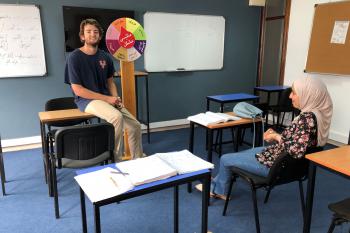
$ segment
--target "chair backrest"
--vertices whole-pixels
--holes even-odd
[[[306,158],[296,159],[289,155],[289,154],[285,152],[277,158],[273,165],[270,169],[268,176],[268,185],[272,186],[277,185],[288,183],[299,180],[302,180],[306,178],[308,173],[309,162]],[[310,147],[305,154],[315,153],[323,150],[323,147]]]
[[[63,158],[66,158],[74,160],[86,160],[94,158],[100,155],[105,152],[109,151],[113,153],[115,143],[114,136],[114,126],[109,123],[101,123],[97,124],[82,125],[76,126],[63,127],[56,132],[55,136],[56,158],[59,160]]]
[[[74,97],[64,97],[60,98],[56,98],[48,100],[45,105],[45,111],[63,110],[68,109],[75,109],[78,107],[77,106],[74,101]],[[53,122],[46,124],[50,127],[52,126],[56,127],[60,127],[76,125],[84,122],[86,120],[66,120],[68,121]]]

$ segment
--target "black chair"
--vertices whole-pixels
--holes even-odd
[[[328,208],[333,212],[333,216],[331,224],[328,230],[328,233],[332,233],[333,232],[336,225],[341,225],[341,224],[346,222],[350,222],[350,198],[348,198],[336,203],[329,204]],[[350,233],[350,229],[349,228],[349,233]]]
[[[333,216],[331,224],[329,228],[328,233],[332,233],[336,225],[341,225],[341,224],[346,222],[350,222],[350,198],[348,198],[341,201],[334,203],[329,204],[328,207],[333,213]],[[350,133],[349,131],[348,144],[349,146],[350,144]],[[350,229],[349,228],[349,233],[350,233]]]
[[[304,217],[305,207],[304,195],[302,183],[307,177],[309,162],[306,158],[299,159],[295,159],[286,153],[285,153],[278,157],[271,168],[267,177],[262,177],[241,169],[234,167],[231,168],[232,173],[232,177],[230,183],[228,192],[223,211],[223,216],[225,216],[231,193],[234,181],[239,177],[243,178],[247,182],[250,184],[252,192],[252,198],[253,202],[255,219],[256,229],[257,233],[260,233],[260,226],[259,221],[257,201],[256,194],[256,190],[260,188],[265,188],[267,192],[263,203],[267,203],[270,193],[273,188],[278,185],[286,184],[291,182],[298,181],[299,183],[300,195],[303,215]],[[323,150],[323,147],[314,147],[308,149],[306,154],[318,152]]]
[[[64,97],[60,98],[56,98],[48,100],[45,105],[45,111],[63,110],[68,109],[74,109],[78,108],[74,101],[74,97]],[[65,120],[67,121],[51,122],[46,124],[48,128],[47,139],[47,145],[49,145],[51,152],[53,148],[54,138],[54,137],[57,127],[61,127],[77,125],[82,123],[86,123],[88,121],[84,120]]]
[[[290,98],[289,97],[292,90],[291,88],[288,88],[279,93],[278,101],[277,105],[270,106],[270,112],[272,113],[273,119],[273,125],[277,127],[283,127],[283,123],[285,115],[285,113],[289,112],[292,113],[292,118],[294,118],[295,111],[296,111],[292,104],[292,102]],[[275,124],[275,116],[277,116],[277,121]],[[267,116],[266,121],[268,121],[268,113]],[[280,122],[280,119],[282,113],[282,118]]]
[[[55,212],[56,218],[59,218],[59,210],[58,197],[57,180],[56,169],[67,168],[83,168],[105,163],[109,161],[114,162],[114,153],[113,155],[115,141],[114,136],[114,128],[112,124],[108,123],[102,123],[96,124],[64,127],[56,131],[55,138],[55,148],[54,152],[50,153],[51,174],[51,182],[53,185],[53,189]]]
[[[53,152],[54,138],[56,130],[60,127],[70,126],[77,125],[82,123],[86,123],[89,121],[85,120],[67,120],[65,121],[55,122],[51,122],[46,124],[47,128],[47,132],[45,144],[46,144],[46,150],[49,154]],[[68,109],[74,109],[78,108],[74,101],[74,97],[64,97],[60,98],[56,98],[48,100],[45,105],[45,111],[63,110]],[[45,158],[44,160],[44,167],[48,166],[47,167],[47,171],[45,168],[45,179],[48,184],[48,177],[51,175],[46,173],[50,168],[50,164],[45,165]],[[51,185],[49,182],[49,193],[51,197],[52,195],[51,189]]]
[[[4,197],[6,195],[5,186],[6,179],[5,176],[5,172],[3,158],[2,146],[1,141],[1,136],[0,139],[0,175],[1,179],[2,193]]]

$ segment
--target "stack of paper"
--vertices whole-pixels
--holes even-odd
[[[75,177],[75,179],[88,197],[91,202],[96,202],[102,200],[119,195],[130,190],[134,188],[134,186],[127,177],[120,173],[115,169],[108,167],[103,169],[88,173],[79,175]]]
[[[205,126],[207,126],[211,124],[215,124],[229,121],[234,120],[238,120],[242,118],[223,113],[216,113],[208,111],[205,113],[201,113],[191,116],[190,115],[187,119],[189,120]]]
[[[172,167],[176,169],[178,173],[179,174],[183,174],[197,171],[205,169],[212,169],[214,168],[214,164],[208,162],[194,155],[190,152],[187,150],[182,150],[182,151],[166,153],[158,153],[154,155],[160,158]]]
[[[133,160],[126,161],[118,163],[117,166],[122,172],[130,174],[127,176],[134,185],[138,185],[147,183],[152,182],[158,180],[165,179],[172,176],[177,175],[177,171],[166,163],[165,163],[159,158],[155,156],[149,156],[144,158]]]

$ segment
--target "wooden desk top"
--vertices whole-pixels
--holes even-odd
[[[62,110],[50,111],[40,112],[38,113],[40,121],[43,123],[54,122],[67,120],[80,119],[87,119],[91,118],[96,117],[95,115],[83,112],[82,112],[78,109],[68,109],[66,110]]]
[[[245,118],[243,118],[239,120],[230,121],[221,123],[206,125],[208,126],[202,125],[205,127],[209,129],[218,129],[223,128],[230,127],[247,124],[251,124],[253,123],[253,119]],[[224,112],[227,114],[235,116],[236,115],[232,112]],[[254,121],[256,122],[261,122],[261,120],[259,119],[257,120]],[[198,123],[194,122],[197,124],[200,124]]]
[[[346,145],[348,146],[344,146],[337,148],[333,149],[306,155],[306,158],[316,163],[343,174],[350,176],[350,145]]]
[[[147,72],[139,71],[134,71],[134,75],[137,76],[146,76],[149,74]],[[120,71],[116,72],[115,72],[114,76],[116,77],[120,77],[121,76]]]

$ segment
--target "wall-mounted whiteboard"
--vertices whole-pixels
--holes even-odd
[[[223,65],[224,49],[225,23],[224,17],[220,16],[201,15],[168,13],[150,12],[144,13],[144,27],[147,37],[147,43],[144,56],[145,69],[149,72],[176,71],[211,70],[222,69]]]
[[[32,5],[6,4],[0,4],[0,78],[7,77],[42,76],[46,74],[46,68],[44,47],[40,15],[40,10],[38,6]]]

